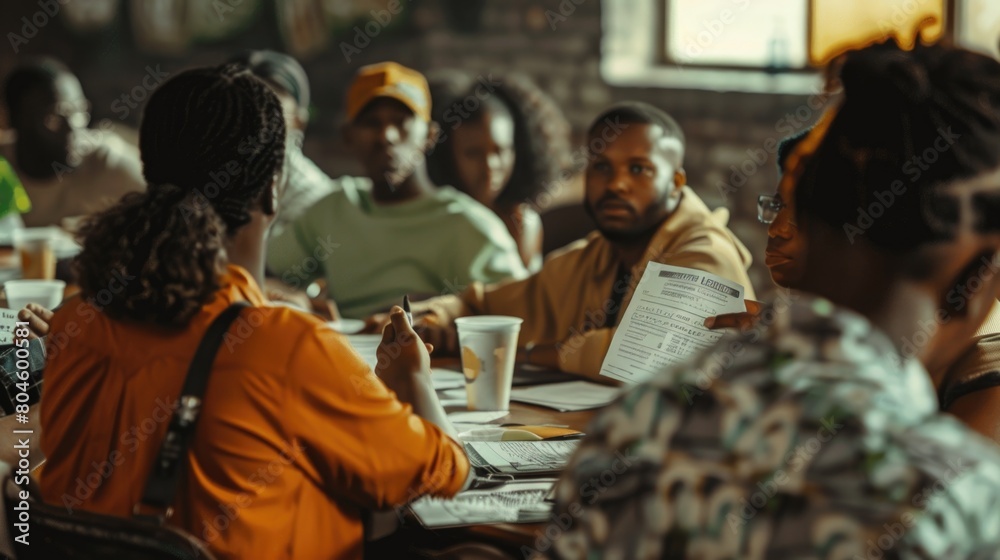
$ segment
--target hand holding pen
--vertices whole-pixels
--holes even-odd
[[[409,302],[408,295],[404,295],[403,300],[403,304],[402,308],[405,314],[406,319],[411,327],[413,326],[413,319],[411,311],[410,303]]]

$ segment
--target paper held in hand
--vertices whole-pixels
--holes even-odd
[[[712,346],[725,332],[706,329],[703,322],[707,317],[745,311],[744,297],[745,288],[737,283],[702,271],[650,262],[647,267],[621,320],[599,374],[629,383],[638,383],[674,365],[686,362],[699,352]]]
[[[10,345],[15,343],[15,334],[16,324],[19,320],[17,316],[19,309],[12,309],[0,308],[0,345]]]

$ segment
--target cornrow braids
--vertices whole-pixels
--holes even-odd
[[[161,86],[149,99],[140,129],[140,146],[148,187],[146,192],[126,195],[118,204],[87,219],[79,234],[83,248],[72,264],[84,297],[97,303],[110,318],[182,328],[215,294],[226,265],[225,238],[250,221],[249,210],[255,206],[273,214],[272,186],[280,175],[284,159],[285,129],[280,102],[268,86],[245,69],[232,65],[184,71]],[[107,302],[108,286],[121,277],[131,279]]]
[[[140,128],[140,146],[146,179],[151,185],[172,184],[200,193],[215,208],[232,231],[250,221],[247,210],[275,180],[280,173],[284,157],[285,125],[279,100],[266,84],[243,66],[228,63],[220,67],[186,71],[164,84],[149,99]]]
[[[954,199],[941,196],[941,187],[1000,167],[1000,63],[990,57],[945,44],[918,45],[911,51],[903,51],[893,40],[846,54],[838,70],[845,97],[815,152],[806,159],[796,190],[797,210],[839,229],[854,225],[872,244],[889,251],[909,251],[929,242],[949,239],[963,218]],[[978,213],[975,222],[980,230],[1000,231],[1000,192],[980,192],[972,209]]]

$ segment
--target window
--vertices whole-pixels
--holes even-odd
[[[821,65],[847,46],[859,44],[895,32],[906,38],[921,20],[932,16],[938,23],[925,30],[929,39],[940,37],[945,13],[945,0],[664,0],[665,30],[665,62],[687,65],[768,69],[772,71],[803,69]]]
[[[993,54],[995,56],[1000,57],[1000,4],[995,0],[966,0],[958,3],[957,26],[956,35],[961,43],[966,47]]]
[[[807,64],[807,35],[805,25],[808,20],[807,1],[764,0],[668,0],[666,4],[666,61],[689,65],[715,66],[801,68]]]
[[[603,23],[601,73],[609,83],[621,86],[652,86],[723,91],[806,94],[817,92],[823,83],[816,69],[845,48],[894,34],[901,40],[912,40],[913,30],[924,18],[933,17],[937,23],[924,29],[925,36],[932,40],[949,33],[960,45],[1000,56],[1000,3],[996,0],[628,0],[603,0],[602,11]]]

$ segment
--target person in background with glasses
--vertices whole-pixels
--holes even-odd
[[[759,195],[757,209],[759,222],[768,226],[768,240],[765,253],[765,261],[774,283],[783,288],[801,290],[800,282],[804,272],[808,245],[804,236],[798,227],[794,204],[794,191],[779,184],[778,191],[773,195]],[[709,317],[705,322],[706,327],[714,329],[735,328],[746,330],[754,326],[763,307],[761,302],[748,299],[744,302],[748,311]],[[783,139],[778,145],[777,160],[779,171],[783,176],[788,156],[798,144],[812,129],[807,129],[794,136]]]
[[[794,193],[788,189],[780,187],[775,195],[761,195],[758,200],[758,221],[768,225],[768,240],[765,255],[765,262],[775,283],[782,287],[796,289],[803,275],[807,245],[804,236],[800,234],[796,221],[794,202]],[[777,156],[779,169],[783,175],[786,161],[789,154],[808,132],[808,130],[797,135],[783,140],[779,147]]]
[[[842,87],[843,95],[789,154],[780,194],[794,192],[795,213],[765,203],[763,219],[794,217],[810,248],[798,283],[824,299],[803,293],[784,309],[764,312],[756,331],[730,335],[689,363],[664,370],[596,414],[554,491],[553,520],[559,519],[560,535],[538,548],[550,558],[895,558],[993,559],[1000,548],[1000,454],[995,445],[939,410],[933,378],[938,363],[953,363],[989,313],[1000,290],[1000,275],[987,272],[1000,264],[1000,78],[1000,63],[990,57],[948,45],[916,41],[911,52],[890,41],[847,53],[828,75]],[[899,195],[863,233],[852,238],[844,227],[890,187]],[[918,177],[906,176],[906,166],[946,133],[958,140]],[[956,286],[969,287],[966,298],[954,298]]]
[[[22,215],[23,223],[30,227],[62,225],[64,219],[77,217],[107,208],[128,192],[144,190],[138,150],[115,133],[109,123],[96,129],[88,129],[90,107],[77,78],[65,65],[51,58],[38,58],[16,67],[6,78],[3,89],[3,102],[10,129],[0,134],[0,155],[8,161],[30,200],[30,209]]]
[[[956,417],[971,428],[1000,444],[1000,408],[995,405],[1000,396],[1000,303],[995,303],[985,321],[968,341],[967,348],[953,361],[928,364],[928,372],[937,392],[939,409]],[[807,264],[808,252],[807,239],[796,222],[793,189],[783,181],[775,195],[761,195],[758,199],[758,220],[768,226],[768,241],[765,260],[774,282],[781,287],[825,295],[822,290],[803,284],[802,279]],[[705,324],[711,328],[736,328],[747,330],[755,325],[763,306],[758,302],[747,301],[748,312],[724,315],[709,319]],[[786,139],[778,146],[778,167],[784,175],[787,157],[809,131]],[[947,331],[956,327],[945,319],[936,325],[935,330]],[[956,286],[954,297],[961,298],[961,286]],[[990,266],[984,265],[987,272],[992,274]]]

